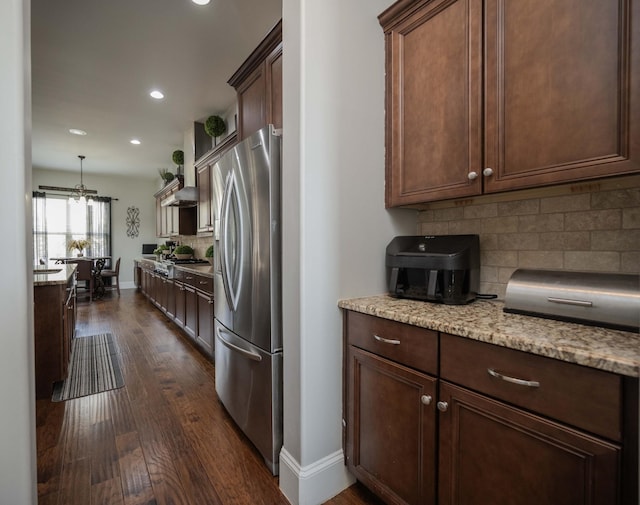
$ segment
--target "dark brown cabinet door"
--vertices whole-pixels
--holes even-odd
[[[240,138],[241,140],[263,127],[266,123],[266,116],[265,89],[266,85],[264,64],[262,64],[252,73],[237,91],[238,95],[239,126]]]
[[[347,439],[346,450],[348,467],[359,480],[390,504],[430,505],[435,503],[436,414],[435,409],[436,379],[352,346],[348,346],[347,367]]]
[[[175,318],[176,306],[176,288],[175,283],[171,280],[167,280],[166,293],[166,303],[165,312],[168,317],[172,319]]]
[[[282,128],[282,103],[283,99],[282,88],[282,43],[280,43],[272,53],[266,58],[266,86],[267,108],[267,123],[273,124],[275,128]]]
[[[197,333],[197,319],[198,301],[195,289],[185,284],[184,286],[185,306],[185,311],[184,330],[190,337],[195,338]]]
[[[618,493],[620,450],[618,446],[445,382],[441,381],[438,407],[443,410],[439,415],[439,505],[474,505],[480,503],[495,505],[615,505],[620,503]]]
[[[197,232],[205,232],[212,231],[212,207],[211,203],[212,198],[211,189],[212,184],[211,177],[211,165],[207,164],[196,169],[196,184],[198,188],[197,226]]]
[[[174,282],[175,304],[175,317],[174,322],[183,329],[185,327],[186,313],[186,293],[184,285],[180,282]]]
[[[385,31],[386,55],[386,206],[390,207],[476,194],[481,192],[481,179],[478,175],[482,166],[481,138],[482,106],[482,0],[436,0],[431,2],[420,2],[421,7],[408,16],[399,16],[395,5],[379,17]]]
[[[214,316],[213,303],[213,296],[210,294],[197,291],[197,300],[198,304],[197,313],[197,341],[209,355],[213,356],[214,350],[214,331],[213,320]]]
[[[530,0],[514,2],[486,0],[486,91],[485,162],[494,173],[484,178],[485,190],[490,192],[584,179],[638,170],[640,158],[639,130],[640,65],[631,65],[632,50],[638,52],[640,40],[640,20],[631,16],[630,1],[592,0]]]

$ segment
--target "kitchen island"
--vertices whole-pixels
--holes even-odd
[[[344,438],[347,465],[354,475],[383,499],[392,504],[448,504],[471,503],[480,495],[483,503],[517,503],[524,505],[543,503],[621,505],[638,501],[638,454],[640,350],[640,334],[503,312],[503,302],[479,300],[467,305],[446,305],[394,298],[382,295],[339,301],[344,311]]]
[[[66,378],[71,345],[75,332],[76,310],[76,274],[77,264],[61,264],[57,265],[34,267],[34,336],[36,380],[36,398],[46,398],[51,396],[54,382],[62,380]]]

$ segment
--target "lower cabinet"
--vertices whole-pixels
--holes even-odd
[[[140,270],[140,288],[142,293],[159,309],[189,336],[210,357],[214,356],[213,324],[214,312],[213,279],[209,276],[178,268],[174,268],[174,278],[167,278],[153,271],[143,263]]]
[[[213,322],[214,316],[214,304],[213,294],[197,291],[198,315],[196,341],[203,347],[207,353],[213,356],[214,352],[214,326]]]
[[[350,370],[348,424],[350,431],[347,449],[348,465],[354,475],[388,503],[397,504],[435,504],[436,416],[434,406],[437,383],[436,379],[350,345],[348,356]]]
[[[347,467],[359,480],[390,505],[470,505],[481,503],[496,505],[627,505],[638,501],[638,380],[464,338],[415,327],[350,311],[345,311],[345,450]]]
[[[66,378],[69,364],[71,343],[75,335],[76,312],[76,272],[68,278],[66,283],[54,284],[34,284],[33,290],[34,310],[34,337],[36,398],[50,398],[53,390],[53,384]]]
[[[198,309],[198,303],[196,291],[193,287],[186,284],[184,286],[185,307],[184,330],[189,336],[195,339],[197,331],[198,315],[197,311]]]
[[[439,393],[440,423],[439,504],[471,504],[481,495],[483,503],[528,505],[551,504],[557,505],[608,504],[620,503],[618,496],[620,446],[568,427],[446,382],[441,382]]]

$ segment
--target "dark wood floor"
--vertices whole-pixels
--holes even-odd
[[[38,492],[40,505],[195,505],[287,505],[287,501],[278,489],[278,479],[270,474],[258,453],[237,428],[216,398],[213,365],[190,344],[187,338],[140,294],[132,290],[123,290],[120,298],[114,292],[100,301],[78,303],[78,335],[110,332],[117,338],[125,382],[124,388],[59,403],[42,400],[37,401]],[[332,505],[377,505],[381,503],[357,483],[328,502]]]

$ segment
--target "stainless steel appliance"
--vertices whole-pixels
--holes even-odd
[[[277,131],[270,125],[258,131],[226,153],[213,167],[214,234],[215,348],[215,369],[216,391],[220,400],[234,420],[260,452],[274,475],[278,473],[279,452],[282,445],[282,358],[280,188],[280,138]]]
[[[386,264],[390,295],[401,298],[407,298],[454,305],[469,303],[476,298],[479,288],[480,261],[479,252],[479,235],[444,235],[442,236],[399,236],[394,238],[386,248]]]
[[[634,274],[518,269],[512,275],[506,287],[504,311],[562,320],[571,321],[637,332],[640,330],[640,276]]]
[[[174,265],[189,265],[206,264],[210,263],[206,260],[193,258],[189,259],[181,259],[173,258],[169,257],[160,261],[154,261],[154,271],[159,274],[165,277],[170,278],[174,278],[175,274]]]

